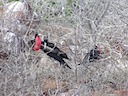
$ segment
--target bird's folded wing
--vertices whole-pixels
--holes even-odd
[[[41,45],[41,50],[46,51],[46,53],[50,53],[51,52],[55,54],[58,54],[58,51],[53,49],[56,47],[51,48],[47,46],[44,47],[44,45]]]

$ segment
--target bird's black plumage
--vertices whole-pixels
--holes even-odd
[[[91,61],[93,59],[99,59],[99,52],[96,46],[95,49],[90,50],[90,53],[89,51],[90,56],[89,61]]]
[[[48,47],[52,48],[52,52],[61,57],[67,59],[69,59],[67,55],[67,54],[62,51],[56,46],[52,43],[50,41],[49,43],[47,39],[46,39],[42,42],[43,46],[46,42],[46,46],[48,46]]]
[[[84,64],[88,62],[92,62],[99,59],[101,57],[100,54],[100,49],[99,51],[97,46],[95,46],[95,48],[90,50],[88,53],[87,52],[82,62],[82,64]],[[79,63],[79,65],[80,65],[80,64]]]
[[[71,69],[71,67],[64,61],[62,57],[57,55],[57,54],[52,51],[51,51],[48,49],[46,48],[45,50],[43,46],[42,45],[40,49],[44,51],[44,53],[46,53],[49,57],[53,58],[59,62],[61,64],[65,66],[66,66]]]
[[[65,66],[66,66],[71,69],[71,67],[62,59],[66,58],[64,59],[69,59],[67,55],[65,55],[67,54],[62,51],[52,43],[50,42],[47,41],[49,40],[45,40],[41,43],[44,45],[46,42],[46,48],[43,47],[45,46],[40,46],[42,47],[40,49],[44,51],[49,57],[53,58],[59,62],[59,63],[64,65]],[[50,47],[52,49],[49,49]],[[47,48],[48,46],[49,48]]]
[[[39,36],[37,32],[35,35],[35,39],[38,35]]]

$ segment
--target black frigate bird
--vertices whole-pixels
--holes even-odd
[[[91,50],[90,50],[89,54],[90,54],[89,58],[90,56],[89,61],[91,62],[94,60],[92,59],[98,60],[100,57],[100,53],[101,53],[99,48],[97,47],[99,46],[95,46],[95,48]]]
[[[95,60],[99,60],[101,58],[100,53],[101,55],[101,51],[98,46],[95,46],[93,50],[92,48],[88,53],[87,52],[82,62],[82,64],[86,64],[88,62],[94,62]],[[79,63],[78,65],[80,65]]]
[[[65,59],[69,59],[70,60],[67,55],[67,54],[62,51],[52,43],[48,41],[47,37],[44,37],[44,41],[43,39],[42,44],[40,48],[40,49],[50,57],[55,59],[56,60],[61,64],[65,66],[63,67],[67,66],[70,70],[72,68],[63,60]],[[28,43],[28,45],[34,47],[32,46],[35,42],[35,38],[34,40],[30,40]],[[38,34],[35,35],[35,36],[36,37]]]
[[[58,47],[53,44],[54,43],[49,42],[47,38],[44,38],[44,41],[42,43],[43,47],[42,45],[40,49],[44,51],[44,53],[46,53],[49,57],[53,58],[59,62],[60,64],[64,65],[65,68],[65,66],[68,67],[70,69],[72,68],[64,61],[64,57],[65,59],[69,59],[67,55],[65,54],[67,53],[65,53],[58,48]]]

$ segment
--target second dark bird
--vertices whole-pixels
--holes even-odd
[[[101,55],[101,51],[98,46],[95,46],[93,50],[92,48],[85,56],[82,62],[82,64],[86,64],[88,62],[94,62],[95,60],[99,60],[101,58],[100,53]],[[79,63],[78,65],[80,65]]]

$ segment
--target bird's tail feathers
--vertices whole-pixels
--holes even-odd
[[[69,68],[69,69],[73,69],[66,63],[64,64],[64,68],[65,66]]]

